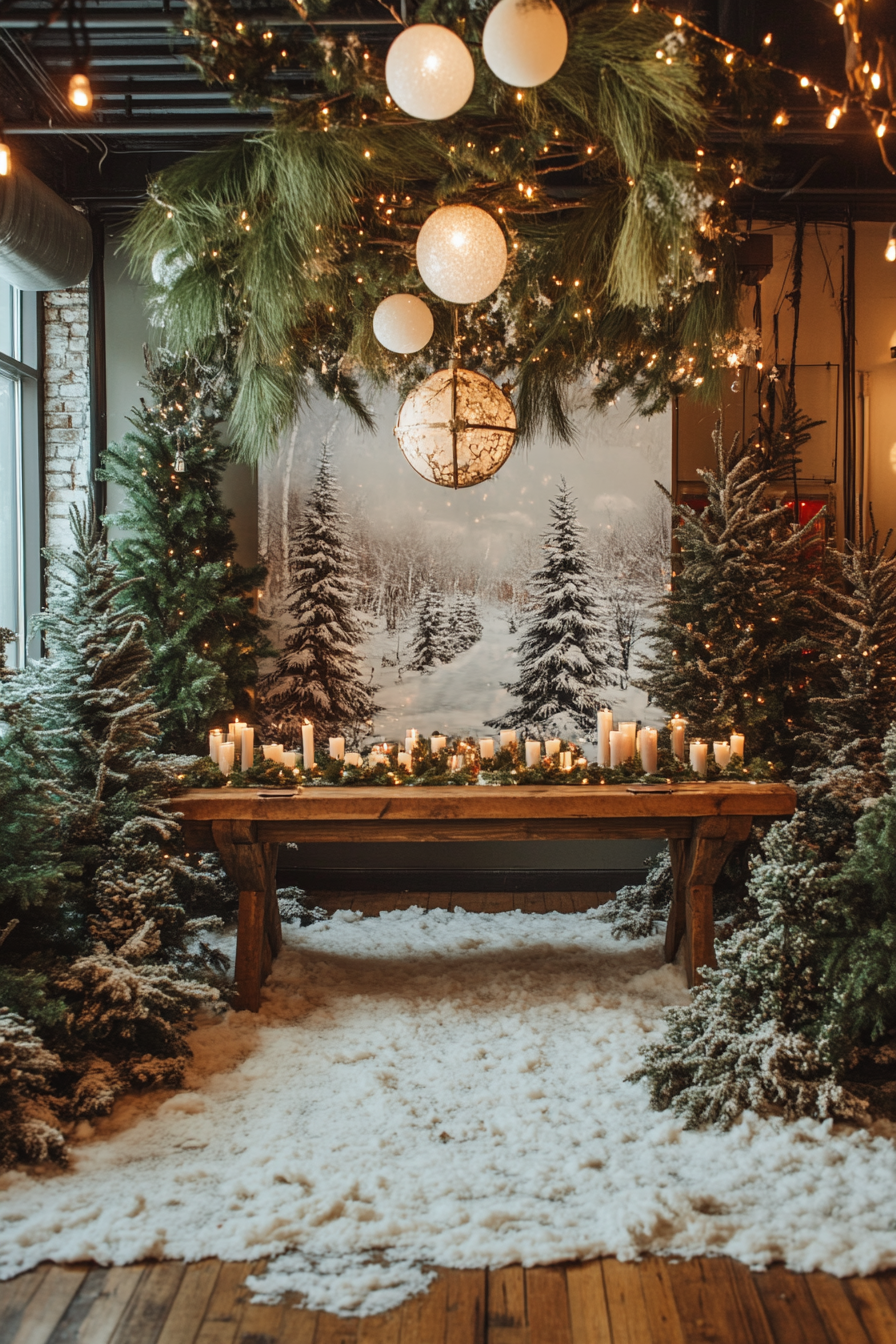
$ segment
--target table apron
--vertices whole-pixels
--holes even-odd
[[[595,818],[512,818],[476,820],[443,819],[407,820],[403,819],[318,821],[256,821],[258,843],[339,843],[420,842],[453,843],[468,841],[554,841],[564,839],[621,839],[644,838],[689,839],[693,832],[693,819],[688,817],[669,817]],[[186,820],[182,822],[186,847],[199,850],[215,848],[211,823]]]

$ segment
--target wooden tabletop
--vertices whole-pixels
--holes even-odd
[[[621,785],[544,786],[339,787],[306,787],[296,794],[247,789],[190,790],[168,801],[171,811],[191,821],[328,822],[469,820],[476,821],[520,819],[685,818],[724,816],[785,817],[796,811],[796,793],[788,785],[776,783],[724,783],[676,785],[661,792]]]

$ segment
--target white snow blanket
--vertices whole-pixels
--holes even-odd
[[[663,965],[659,938],[620,944],[594,915],[482,914],[411,909],[368,918],[344,912],[317,926],[289,929],[260,1013],[204,1019],[193,1039],[195,1058],[185,1091],[128,1098],[94,1128],[82,1125],[67,1172],[11,1172],[0,1178],[0,1265],[8,1276],[46,1259],[123,1264],[149,1257],[248,1259],[275,1257],[255,1286],[268,1295],[296,1288],[311,1306],[349,1314],[379,1312],[426,1285],[429,1266],[497,1266],[599,1256],[730,1254],[755,1267],[777,1259],[798,1270],[824,1269],[842,1275],[896,1266],[896,1147],[889,1131],[745,1116],[731,1131],[687,1132],[671,1114],[650,1111],[645,1086],[628,1082],[642,1044],[660,1033],[664,1009],[688,998],[680,968]]]

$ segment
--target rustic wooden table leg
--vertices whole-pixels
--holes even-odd
[[[685,963],[688,984],[691,988],[701,982],[701,967],[715,967],[713,894],[715,882],[732,850],[749,836],[753,818],[741,816],[717,816],[696,820],[686,859],[685,890],[686,949]]]
[[[686,928],[686,864],[688,845],[686,840],[669,839],[669,847],[673,878],[673,895],[666,932],[664,954],[666,963],[670,963],[674,960]]]
[[[276,895],[276,871],[277,845],[258,843],[256,823],[241,821],[213,821],[212,826],[213,836],[227,872],[239,888],[240,894],[234,981],[236,990],[235,1008],[258,1012],[261,1000],[261,988],[271,969],[272,961],[283,944]]]

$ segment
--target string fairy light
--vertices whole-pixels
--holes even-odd
[[[889,122],[896,110],[896,103],[885,107],[872,102],[873,95],[881,90],[884,80],[880,69],[872,71],[869,62],[862,57],[862,32],[854,23],[848,6],[838,2],[833,11],[841,26],[849,24],[851,42],[857,58],[854,70],[850,75],[850,90],[845,93],[762,54],[754,54],[707,29],[693,20],[652,0],[640,0],[632,5],[632,14],[638,14],[642,7],[669,18],[676,29],[687,28],[725,51],[724,63],[731,68],[739,57],[747,64],[784,74],[796,80],[801,89],[812,88],[819,100],[829,103],[824,123],[829,130],[835,129],[844,113],[852,106],[859,108],[869,121],[879,148],[882,160],[888,171],[896,175],[896,166],[890,161],[883,143]],[[783,127],[788,124],[787,113],[782,111],[776,115],[772,124]],[[762,38],[763,47],[770,48],[774,35],[769,32]],[[879,61],[884,60],[883,49]],[[666,55],[657,51],[657,57]]]

